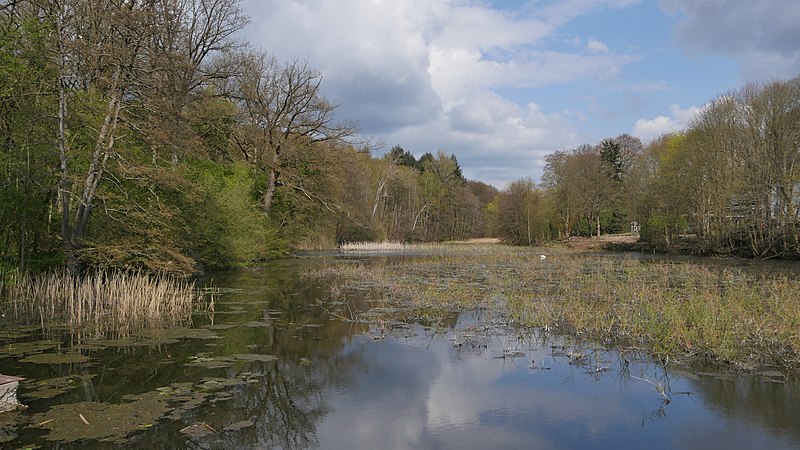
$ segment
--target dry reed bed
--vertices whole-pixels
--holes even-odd
[[[190,320],[194,303],[203,298],[192,282],[174,278],[166,275],[151,275],[135,272],[108,272],[101,271],[77,278],[64,272],[37,276],[27,275],[18,275],[7,284],[7,304],[15,315],[36,318],[44,325],[62,321],[76,328],[90,329],[95,333],[113,332],[120,334],[146,326],[182,323]]]
[[[372,242],[349,242],[341,244],[339,250],[343,253],[374,254],[389,253],[401,253],[448,252],[465,245],[487,248],[493,244],[497,244],[498,240],[494,238],[480,238],[467,241],[438,242],[426,243],[408,243],[396,241]]]
[[[486,308],[496,317],[523,327],[538,327],[604,341],[609,345],[645,348],[659,356],[681,359],[691,355],[750,369],[767,364],[792,369],[800,369],[800,280],[791,275],[746,273],[737,269],[659,262],[643,262],[628,258],[606,258],[553,249],[523,249],[495,245],[449,249],[425,258],[372,261],[366,263],[334,265],[310,274],[331,280],[333,293],[369,285],[386,300],[419,312],[416,316],[433,316],[455,310]]]

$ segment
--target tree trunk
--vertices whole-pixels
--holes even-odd
[[[93,207],[93,202],[105,170],[110,151],[114,144],[114,136],[121,107],[121,92],[118,86],[121,73],[121,67],[117,66],[114,72],[111,93],[105,118],[98,135],[84,186],[80,204],[76,212],[74,221],[75,227],[72,238],[74,247],[78,247],[85,234],[87,223]]]
[[[278,173],[275,169],[271,169],[269,172],[268,184],[262,200],[262,211],[265,215],[269,214],[270,210],[272,206],[277,183]]]
[[[600,216],[599,213],[596,219],[597,231],[597,237],[600,238],[601,234],[601,227],[600,220]]]
[[[59,70],[60,74],[59,81],[58,130],[58,141],[60,164],[60,180],[58,194],[60,198],[62,211],[61,236],[67,270],[73,274],[77,271],[77,267],[72,240],[72,232],[70,224],[70,214],[71,184],[69,178],[65,129],[67,109],[67,99],[65,89],[65,60],[66,50],[64,49],[62,25],[60,19],[57,19],[59,38]]]

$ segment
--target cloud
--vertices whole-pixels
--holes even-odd
[[[466,98],[451,107],[434,121],[414,126],[403,127],[385,135],[383,140],[393,143],[397,142],[418,156],[425,152],[434,152],[440,148],[448,153],[455,153],[466,177],[480,180],[503,188],[510,180],[533,176],[541,173],[543,156],[556,150],[572,147],[581,142],[575,123],[583,120],[582,113],[575,111],[545,112],[534,102],[523,107],[492,92],[482,91]]]
[[[647,82],[643,82],[628,84],[618,84],[610,87],[609,91],[625,91],[633,93],[671,92],[675,90],[668,82],[661,80],[662,81]]]
[[[576,144],[575,123],[583,117],[576,111],[542,111],[536,103],[512,101],[515,90],[616,77],[624,66],[638,60],[636,55],[618,54],[596,39],[587,41],[587,49],[555,50],[547,44],[558,36],[560,28],[576,18],[604,8],[624,8],[636,0],[567,0],[542,4],[531,2],[516,10],[492,9],[486,2],[463,0],[245,0],[243,6],[253,19],[243,37],[254,45],[266,48],[282,59],[303,58],[323,73],[323,93],[339,106],[337,116],[358,121],[364,134],[418,154],[439,149],[456,154],[466,174],[500,186],[515,178],[540,174],[542,157],[547,153]],[[500,168],[510,168],[505,175]]]
[[[607,45],[603,43],[596,40],[589,40],[587,46],[588,50],[593,53],[608,53],[609,49]]]
[[[729,0],[706,1],[686,0],[660,0],[660,6],[664,11],[677,17],[677,23],[673,31],[679,42],[693,51],[701,53],[720,53],[733,57],[739,62],[743,74],[747,79],[760,80],[782,77],[790,77],[800,72],[800,8],[795,0],[769,0],[751,1]]]
[[[652,119],[640,119],[636,121],[632,131],[632,134],[646,142],[656,138],[664,134],[679,131],[686,129],[689,123],[702,111],[704,107],[691,106],[685,109],[680,108],[677,104],[670,105],[671,116],[659,116]]]

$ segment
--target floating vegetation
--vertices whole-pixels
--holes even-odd
[[[227,330],[235,327],[239,324],[212,324],[208,325],[205,325],[200,328],[202,328],[212,330]]]
[[[23,421],[22,413],[14,411],[1,413],[0,416],[0,444],[14,440],[19,436],[17,431]]]
[[[216,433],[218,431],[205,422],[197,422],[180,430],[180,432],[188,437],[197,439],[202,438]]]
[[[395,320],[436,325],[444,323],[453,311],[483,310],[490,320],[524,328],[535,327],[598,340],[608,345],[645,347],[661,358],[700,359],[733,364],[739,368],[754,369],[763,365],[800,369],[800,281],[791,275],[747,273],[734,268],[663,262],[645,262],[625,257],[601,258],[563,249],[524,249],[494,245],[490,246],[454,246],[424,257],[371,260],[356,263],[345,261],[305,274],[329,282],[332,301],[340,302],[348,292],[367,290],[376,305],[368,312],[355,311],[348,303],[329,313],[348,322],[385,323]]]
[[[21,388],[19,396],[23,399],[32,400],[54,398],[78,387],[80,383],[92,379],[93,375],[75,375],[32,381],[26,380],[22,382]]]
[[[273,355],[259,354],[235,354],[232,356],[238,360],[252,362],[268,362],[277,360],[277,357]]]
[[[28,356],[20,360],[21,363],[29,363],[47,365],[70,364],[79,364],[88,362],[90,358],[79,353],[41,353]]]
[[[196,290],[193,283],[164,275],[153,276],[135,272],[109,272],[99,271],[86,276],[76,277],[65,272],[37,276],[27,275],[18,277],[8,286],[7,307],[11,308],[17,316],[36,318],[42,323],[50,324],[62,320],[75,328],[88,329],[99,334],[109,332],[124,333],[147,326],[180,324],[190,322],[193,306],[204,298],[200,291]]]
[[[242,429],[254,427],[255,423],[251,420],[244,420],[246,421],[241,421],[233,423],[223,428],[223,431],[228,432],[237,432],[242,430]]]
[[[95,440],[120,444],[126,442],[129,435],[137,431],[153,425],[160,418],[165,415],[170,408],[166,400],[155,391],[138,396],[137,400],[116,404],[92,402],[83,402],[53,406],[50,410],[45,413],[34,416],[32,420],[36,427],[45,428],[49,433],[44,437],[50,441],[69,443],[85,440]]]
[[[259,354],[236,354],[229,356],[210,356],[201,353],[190,358],[192,360],[184,365],[190,367],[201,367],[211,369],[227,368],[233,366],[237,361],[246,362],[269,362],[277,360],[277,357],[273,355]]]
[[[191,362],[186,363],[185,366],[190,367],[202,367],[208,369],[218,369],[231,367],[235,363],[235,359],[231,357],[213,357],[202,355],[197,355],[190,358]]]
[[[175,383],[141,394],[124,396],[121,403],[81,402],[54,406],[45,413],[35,415],[30,419],[34,428],[40,428],[47,431],[46,440],[54,442],[69,443],[91,440],[112,443],[116,445],[131,444],[137,433],[152,427],[160,420],[170,420],[181,421],[188,417],[194,417],[189,412],[204,404],[233,399],[230,389],[247,384],[252,378],[252,374],[243,373],[235,378],[203,378],[198,383],[185,382]],[[220,431],[203,422],[196,422],[181,429],[181,433],[188,436],[215,434]],[[43,381],[41,385],[63,386],[65,389],[78,381],[80,377],[65,377]],[[252,426],[245,421],[230,424],[225,431],[237,431]],[[3,436],[5,423],[0,420],[0,440]],[[208,433],[195,433],[199,426],[206,429]],[[9,440],[16,438],[14,433]],[[0,415],[1,419],[9,415]]]
[[[14,357],[18,357],[33,353],[38,353],[56,348],[60,345],[60,342],[49,340],[39,340],[41,341],[25,342],[18,342],[10,343],[1,347],[0,348],[0,358],[5,356]]]
[[[154,328],[143,330],[137,333],[136,336],[147,339],[217,339],[220,337],[207,328],[197,328],[177,327],[175,328]]]

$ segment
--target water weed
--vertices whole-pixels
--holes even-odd
[[[746,272],[735,268],[683,263],[643,261],[631,257],[605,256],[551,248],[517,248],[498,245],[443,245],[435,251],[421,256],[334,264],[307,275],[330,280],[332,292],[370,290],[373,297],[405,312],[405,318],[423,317],[440,322],[451,312],[481,308],[490,312],[496,320],[522,327],[535,327],[597,340],[610,345],[645,348],[662,358],[683,359],[699,358],[749,369],[761,366],[800,367],[800,283],[795,275]]]

